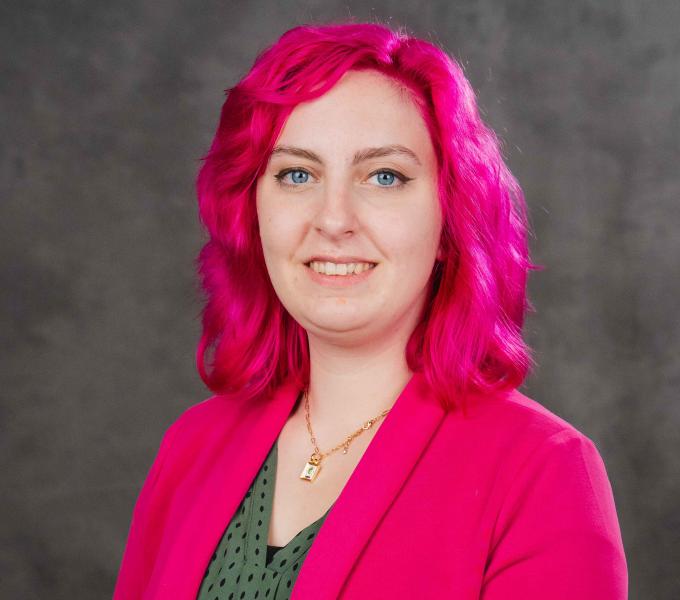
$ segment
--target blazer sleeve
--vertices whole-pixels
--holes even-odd
[[[126,543],[114,591],[113,600],[136,600],[141,598],[148,581],[162,536],[163,498],[159,496],[157,485],[167,460],[178,426],[178,420],[165,431],[158,451],[136,500]]]
[[[485,570],[480,600],[505,600],[509,598],[565,600],[626,600],[628,584],[627,567],[613,495],[602,458],[591,440],[576,430],[563,430],[547,438],[526,461],[512,481],[497,520],[492,543]]]

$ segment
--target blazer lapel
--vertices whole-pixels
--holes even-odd
[[[301,568],[291,594],[291,600],[335,600],[339,595],[347,576],[378,523],[401,488],[445,415],[446,411],[431,393],[422,373],[416,371],[404,388],[373,438],[319,530]]]
[[[216,422],[209,432],[197,442],[201,448],[191,449],[194,455],[191,474],[182,484],[173,501],[174,507],[169,519],[174,528],[169,531],[150,582],[145,598],[195,600],[206,568],[217,544],[257,473],[294,406],[299,390],[290,380],[286,380],[267,401],[227,409],[224,420]]]
[[[169,518],[175,526],[168,532],[144,598],[172,598],[194,600],[213,551],[293,409],[300,390],[291,380],[286,380],[268,400],[228,412],[232,416],[217,424],[200,442],[200,452],[196,449],[191,475],[178,493]],[[292,591],[291,600],[335,600],[355,561],[393,499],[397,495],[444,416],[445,411],[430,392],[422,374],[416,372],[405,386],[373,438],[323,523],[304,561]]]

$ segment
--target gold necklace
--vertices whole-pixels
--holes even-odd
[[[365,422],[363,426],[347,437],[345,441],[335,447],[326,453],[322,453],[319,448],[313,433],[310,419],[308,395],[306,389],[304,393],[305,401],[305,416],[308,430],[314,447],[314,451],[305,466],[299,478],[312,483],[318,475],[321,468],[321,461],[328,456],[343,447],[343,454],[346,454],[351,443],[356,437],[373,426],[375,422],[386,415],[390,409],[386,409],[379,415]]]

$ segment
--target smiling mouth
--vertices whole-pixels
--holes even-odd
[[[344,263],[347,264],[366,264],[370,265],[368,269],[364,269],[359,273],[352,272],[340,273],[328,273],[324,271],[318,271],[311,267],[311,262],[323,262],[321,261],[311,261],[303,264],[319,275],[324,275],[334,277],[334,276],[341,277],[346,277],[355,275],[359,275],[366,272],[374,269],[377,265],[377,263],[365,262],[367,263]]]

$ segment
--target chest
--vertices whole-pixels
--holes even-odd
[[[300,475],[314,449],[308,431],[304,425],[290,418],[278,436],[274,491],[268,539],[268,545],[285,546],[297,533],[325,515],[343,490],[375,433],[368,431],[354,439],[345,455],[341,449],[327,456],[322,460],[320,470],[312,482],[301,479]],[[343,439],[339,433],[338,440],[332,440],[332,445],[320,446],[321,452],[326,453]]]

